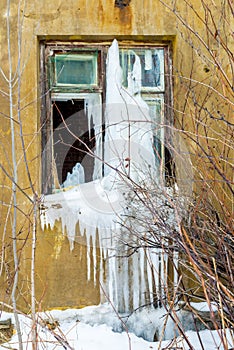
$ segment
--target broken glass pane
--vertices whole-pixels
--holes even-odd
[[[157,91],[164,91],[164,49],[162,48],[153,49],[151,48],[143,49],[124,49],[120,50],[120,61],[123,71],[123,85],[127,88],[127,82],[128,74],[132,71],[135,60],[135,54],[140,58],[142,70],[142,90]]]
[[[55,86],[61,85],[68,86],[78,85],[85,86],[85,85],[94,86],[98,84],[97,67],[97,53],[88,54],[83,53],[79,54],[56,54],[54,59],[55,59]]]

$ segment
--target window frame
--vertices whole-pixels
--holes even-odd
[[[112,42],[81,42],[65,42],[43,41],[40,44],[40,68],[41,90],[41,142],[42,148],[41,173],[41,183],[42,193],[47,194],[51,193],[53,187],[52,170],[51,166],[52,162],[52,146],[51,139],[51,115],[52,113],[51,108],[53,96],[56,96],[57,99],[69,96],[86,96],[91,93],[100,93],[102,97],[102,104],[104,107],[105,101],[106,76],[105,67],[105,63],[108,49]],[[52,70],[50,57],[54,54],[69,52],[71,53],[84,52],[88,53],[98,51],[98,57],[97,61],[98,69],[98,84],[95,86],[53,86],[52,79]],[[170,128],[165,127],[173,124],[172,91],[173,87],[172,72],[172,42],[162,42],[158,41],[147,43],[135,41],[124,41],[120,40],[119,45],[120,49],[128,49],[126,50],[161,48],[164,50],[164,90],[159,89],[145,88],[142,89],[142,95],[155,96],[155,98],[160,95],[164,97],[164,106],[163,111],[164,125],[163,134],[164,140],[162,144],[162,158],[165,158],[163,150],[165,148],[164,143],[171,139]],[[162,175],[165,164],[162,160],[160,170]],[[105,112],[102,110],[102,119]]]

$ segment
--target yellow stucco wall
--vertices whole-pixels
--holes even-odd
[[[13,88],[13,113],[15,120],[16,141],[19,185],[29,197],[33,198],[23,156],[22,147],[19,136],[20,130],[17,118],[17,103],[20,92],[20,101],[22,125],[27,158],[32,182],[36,191],[40,195],[41,148],[40,133],[40,110],[41,106],[40,91],[40,75],[39,46],[40,40],[89,41],[110,41],[115,38],[132,41],[149,42],[167,41],[172,43],[173,50],[174,84],[174,105],[176,111],[182,111],[184,127],[193,131],[193,124],[191,116],[194,112],[194,108],[189,104],[185,105],[186,87],[181,83],[180,76],[189,77],[192,70],[196,80],[205,82],[201,94],[206,94],[206,87],[215,72],[215,68],[206,72],[207,61],[198,59],[188,43],[184,40],[183,35],[187,35],[186,30],[171,11],[158,0],[132,0],[129,5],[122,9],[114,6],[115,0],[69,0],[65,1],[45,0],[26,0],[25,3],[16,0],[11,2],[10,9],[10,34],[12,70],[14,76],[18,62],[22,73],[20,77]],[[100,302],[99,287],[86,280],[86,246],[75,244],[74,252],[70,252],[68,240],[62,235],[58,224],[53,231],[42,232],[38,226],[36,257],[36,285],[38,308],[76,306],[83,306]],[[20,278],[18,290],[21,295],[19,302],[19,307],[26,308],[30,295],[30,266],[32,225],[27,218],[32,217],[31,204],[22,191],[18,191],[18,246],[20,250]],[[1,161],[9,175],[12,175],[10,127],[9,118],[9,84],[2,73],[0,79],[1,92],[0,97]],[[9,263],[8,275],[2,272],[0,290],[0,299],[7,302],[10,296],[7,286],[7,278],[10,285],[13,274],[11,244],[11,215],[8,211],[8,205],[1,205],[1,212],[2,252]],[[6,22],[7,14],[5,1],[0,10],[0,65],[5,75],[9,76],[8,38]],[[11,203],[11,182],[5,172],[1,171],[0,176],[2,186],[0,190],[2,203]],[[201,22],[194,17],[194,27],[205,37]],[[202,6],[195,0],[193,4],[198,12],[202,13]],[[187,18],[191,18],[191,9],[183,7],[182,13],[186,12]],[[22,40],[21,52],[18,56],[18,46],[19,34]],[[215,41],[210,44],[212,50],[217,50]],[[6,271],[6,265],[2,263],[2,271]],[[22,22],[18,24],[18,13]],[[219,129],[218,121],[214,130]],[[198,164],[202,169],[205,164]]]

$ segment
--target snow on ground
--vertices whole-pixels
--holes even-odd
[[[204,330],[199,332],[203,348],[201,345],[198,335],[195,331],[187,331],[186,333],[189,343],[180,337],[174,335],[173,325],[169,322],[167,328],[167,334],[168,340],[154,342],[146,340],[132,333],[131,328],[138,334],[142,334],[146,331],[152,329],[157,325],[159,330],[159,338],[162,333],[163,324],[163,314],[165,310],[160,309],[153,312],[148,309],[130,318],[131,322],[128,323],[128,334],[124,329],[124,325],[108,304],[88,307],[81,309],[55,310],[37,314],[38,328],[38,350],[58,350],[62,349],[79,350],[128,350],[171,349],[198,350],[202,349],[207,350],[224,349],[220,339],[221,332]],[[31,321],[30,317],[19,315],[23,340],[23,350],[32,350],[31,337]],[[0,345],[0,350],[11,349],[19,349],[17,336],[15,333],[10,342]],[[10,313],[2,312],[0,316],[1,321],[10,318],[14,324],[14,316]],[[230,331],[226,331],[228,342],[228,350],[234,347]],[[58,327],[53,327],[56,320]],[[126,316],[123,320],[127,320]]]

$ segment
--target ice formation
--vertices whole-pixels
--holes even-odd
[[[63,184],[62,183],[62,188],[65,188],[71,186],[75,186],[81,184],[85,182],[85,177],[84,170],[83,166],[79,163],[78,163],[73,167],[72,172],[73,173],[68,172],[67,177]]]
[[[146,178],[156,178],[156,174],[155,157],[153,151],[153,138],[152,127],[147,103],[143,100],[140,94],[141,86],[141,66],[139,57],[135,54],[135,62],[133,67],[133,71],[128,74],[128,90],[122,86],[122,69],[120,65],[118,44],[115,39],[108,51],[107,66],[106,99],[105,122],[105,143],[104,145],[105,175],[109,174],[112,166],[112,173],[118,170],[127,175],[134,181],[138,182]]]
[[[103,157],[102,140],[102,116],[101,97],[99,93],[91,93],[93,94],[88,94],[88,96],[86,96],[85,103],[85,107],[87,110],[89,137],[91,134],[91,121],[92,119],[94,129],[96,145],[94,153],[95,153],[95,157],[94,162],[95,162],[93,176],[93,180],[95,180],[101,178],[102,174],[102,161]]]
[[[95,108],[96,100],[100,96],[95,93],[93,99],[89,100],[88,116],[89,124],[92,117],[93,119],[96,141],[96,153],[97,159],[92,182],[82,183],[69,190],[46,196],[44,202],[41,217],[41,224],[43,229],[50,227],[53,230],[56,221],[61,221],[63,231],[68,237],[71,249],[73,249],[74,241],[78,239],[78,235],[85,237],[87,249],[87,278],[90,279],[91,269],[99,271],[101,288],[119,311],[126,312],[153,301],[153,295],[162,296],[164,283],[167,279],[167,256],[159,249],[146,249],[140,246],[131,256],[127,257],[126,239],[131,238],[128,230],[123,228],[123,224],[130,213],[129,211],[131,184],[137,184],[157,178],[157,168],[153,148],[153,135],[148,106],[141,96],[141,64],[139,58],[136,54],[132,72],[128,73],[128,89],[122,87],[122,70],[120,65],[118,44],[115,39],[108,51],[107,65],[104,155],[104,177],[100,179],[100,159],[102,155],[101,137],[100,108]],[[133,210],[139,211],[146,209],[136,206]],[[144,227],[142,227],[139,234],[144,234]],[[96,257],[98,247],[100,258]],[[94,274],[94,283],[97,283]],[[93,255],[91,260],[91,250]]]

